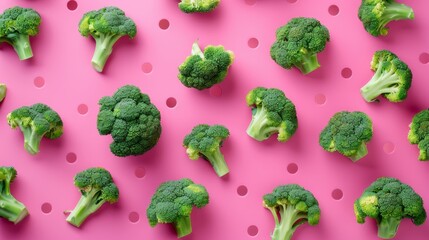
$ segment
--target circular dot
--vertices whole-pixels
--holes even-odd
[[[76,162],[77,158],[77,155],[75,153],[71,152],[66,155],[66,160],[68,163],[72,163]]]
[[[161,19],[159,23],[159,27],[164,30],[168,29],[170,25],[169,21],[166,19]]]
[[[152,72],[153,68],[152,64],[147,62],[148,63],[143,63],[141,69],[142,67],[142,71],[147,74]]]
[[[391,142],[387,142],[383,145],[383,149],[386,154],[390,154],[394,153],[395,149],[395,145]]]
[[[255,5],[256,4],[256,0],[245,0],[245,3],[250,6]]]
[[[352,70],[349,68],[344,68],[343,70],[342,68],[341,74],[343,78],[350,78],[352,75]]]
[[[34,79],[34,83],[35,87],[40,88],[42,88],[44,86],[45,82],[44,78],[39,76]]]
[[[80,104],[78,107],[78,113],[82,115],[86,114],[88,111],[88,106],[85,104]]]
[[[422,64],[428,64],[429,62],[429,53],[422,53],[421,55],[420,53],[419,59]]]
[[[336,5],[331,5],[328,9],[328,11],[330,15],[334,16],[338,15],[339,11],[339,7]]]
[[[239,196],[243,196],[247,195],[248,191],[247,187],[243,185],[242,185],[237,188],[237,192]]]
[[[137,223],[139,220],[139,214],[136,212],[130,212],[128,216],[129,221],[132,223]]]
[[[67,8],[72,11],[76,10],[78,6],[78,3],[76,1],[72,0],[71,0],[67,2]]]
[[[175,98],[171,97],[166,100],[166,105],[170,108],[174,108],[177,104],[177,100]]]
[[[326,96],[323,94],[318,94],[316,95],[315,96],[315,100],[316,104],[320,105],[324,105],[326,102]]]
[[[332,198],[336,200],[339,200],[343,198],[343,191],[340,189],[334,189],[332,192]]]
[[[259,43],[258,39],[254,38],[250,38],[248,41],[248,46],[251,48],[257,48],[259,44]]]
[[[47,203],[43,203],[41,207],[42,212],[46,214],[50,213],[52,210],[52,206],[51,204],[46,202]]]
[[[296,0],[287,0],[287,2],[292,3],[294,3],[298,1]]]
[[[247,231],[250,236],[252,236],[252,237],[257,235],[259,230],[258,231],[258,227],[254,225],[252,225],[248,227]]]
[[[287,167],[287,171],[291,174],[293,174],[297,173],[298,169],[298,165],[294,163],[290,163]]]
[[[220,97],[222,94],[222,88],[218,85],[214,85],[216,86],[211,87],[209,91],[210,95],[216,97]]]
[[[135,176],[138,178],[142,178],[145,177],[146,173],[146,169],[143,167],[138,167],[137,169],[136,167],[134,174],[135,172]]]

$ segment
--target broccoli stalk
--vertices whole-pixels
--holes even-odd
[[[296,209],[290,205],[283,205],[279,208],[283,209],[279,211],[280,221],[277,213],[274,209],[270,208],[271,213],[272,213],[275,220],[275,228],[272,234],[272,240],[290,240],[298,227],[306,222],[306,214],[302,214],[302,212]]]
[[[192,56],[197,55],[203,60],[205,60],[205,57],[203,52],[200,47],[198,43],[198,41],[195,41],[192,46],[191,53]]]
[[[19,127],[23,134],[24,138],[24,147],[27,151],[28,152],[33,155],[38,153],[40,148],[40,143],[44,135],[45,134],[41,134],[43,135],[36,133],[35,129],[30,128],[32,127],[24,126],[23,124],[19,124]]]
[[[123,36],[121,35],[115,35],[101,34],[97,37],[95,37],[96,45],[94,54],[91,62],[93,66],[96,71],[100,72],[103,70],[106,63],[108,59],[112,52],[114,44]]]
[[[366,85],[362,87],[361,92],[364,99],[368,102],[374,101],[379,95],[391,93],[397,89],[397,85],[401,83],[402,79],[398,78],[394,68],[390,68],[390,70],[386,71],[382,68],[381,63],[374,75],[371,79]]]
[[[381,221],[377,221],[378,229],[378,237],[382,238],[383,239],[389,239],[393,238],[396,234],[402,219],[392,218],[382,218]]]
[[[269,112],[264,107],[260,107],[253,110],[255,113],[249,125],[247,130],[247,134],[253,138],[259,141],[265,140],[278,131],[278,137],[279,141],[285,141],[290,137],[285,130],[285,125],[286,124],[282,123],[278,126],[272,126],[271,122],[267,116]]]
[[[17,174],[16,170],[12,167],[0,167],[0,216],[16,224],[20,222],[23,219],[29,214],[27,209],[24,204],[15,199],[11,193],[10,189],[10,185],[15,179]]]
[[[390,22],[390,21],[408,19],[414,19],[414,12],[412,8],[404,4],[401,4],[397,2],[393,1],[390,3],[386,4],[383,12],[380,19],[380,23],[383,27],[384,26]]]
[[[296,66],[303,74],[307,74],[311,72],[312,72],[320,67],[319,61],[318,60],[317,53],[314,53],[312,54],[307,51],[302,49],[301,52],[302,52],[301,61],[297,61],[295,64],[295,68]]]
[[[179,238],[183,237],[192,233],[192,228],[190,216],[184,216],[177,218],[176,222],[173,224],[175,228],[177,235],[178,239]]]
[[[204,159],[208,160],[213,167],[215,171],[218,176],[223,176],[228,173],[229,173],[229,169],[227,165],[223,155],[220,150],[220,148],[216,148],[211,151],[209,151],[201,152],[195,149],[189,148],[186,151],[188,155],[191,160],[196,160],[200,157],[200,153]]]
[[[97,211],[106,201],[102,199],[100,199],[100,191],[96,190],[93,190],[88,192],[81,196],[81,197],[74,209],[71,211],[66,220],[73,225],[77,227],[79,227],[87,218],[89,216],[93,213]]]
[[[0,38],[0,42],[6,42],[13,46],[14,49],[19,57],[20,60],[25,60],[31,58],[33,55],[32,48],[31,48],[29,36],[24,34],[11,34],[4,38]]]

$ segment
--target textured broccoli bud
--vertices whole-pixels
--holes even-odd
[[[0,103],[5,99],[7,91],[7,86],[4,84],[0,83]]]
[[[10,190],[10,186],[17,176],[17,172],[14,167],[0,167],[0,217],[4,218],[16,224],[22,220],[29,214],[27,209],[24,204],[15,199]]]
[[[425,109],[418,113],[414,116],[410,125],[410,130],[408,134],[408,139],[411,144],[418,144],[418,147],[420,151],[419,157],[418,157],[420,161],[425,161],[429,160],[429,110]]]
[[[181,0],[181,1],[178,5],[181,10],[186,13],[205,12],[210,12],[216,8],[219,4],[221,0]]]

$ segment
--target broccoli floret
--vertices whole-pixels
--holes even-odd
[[[330,35],[328,29],[320,23],[317,19],[311,18],[298,17],[292,19],[285,25],[277,29],[276,34],[276,40],[272,46],[270,51],[272,59],[281,66],[286,69],[290,69],[293,67],[297,67],[303,74],[307,74],[321,67],[318,61],[317,54],[321,52],[325,49],[326,44],[330,39]]]
[[[22,220],[29,214],[27,208],[21,202],[17,201],[11,193],[10,188],[11,183],[14,181],[17,175],[17,172],[14,167],[0,167],[0,216],[16,224]]]
[[[212,86],[221,82],[225,79],[229,68],[233,62],[234,58],[233,52],[225,50],[223,46],[214,46],[210,45],[205,48],[203,53],[197,42],[193,43],[191,56],[187,57],[185,61],[179,67],[179,72],[178,77],[184,86],[200,90],[212,87]]]
[[[5,99],[7,91],[7,86],[4,84],[0,83],[0,103]]]
[[[267,140],[273,134],[278,133],[278,141],[283,142],[289,140],[296,131],[298,126],[295,106],[285,95],[281,90],[274,88],[269,89],[261,87],[257,87],[249,92],[246,97],[247,105],[252,108],[252,119],[247,130],[247,134],[251,137],[259,141]]]
[[[366,85],[361,88],[361,93],[364,99],[368,102],[375,101],[378,96],[382,95],[391,102],[400,102],[406,99],[408,90],[411,86],[412,80],[412,73],[408,66],[394,54],[387,50],[380,50],[375,53],[371,62],[371,68],[375,73],[371,80]]]
[[[414,19],[414,13],[412,8],[403,4],[398,3],[394,0],[362,0],[359,10],[358,15],[359,18],[362,22],[366,31],[372,35],[377,37],[381,35],[383,36],[387,35],[389,29],[385,26],[390,22],[396,20],[410,19]]]
[[[183,144],[190,159],[197,160],[200,156],[209,161],[213,167],[218,176],[221,177],[230,172],[223,156],[220,150],[222,146],[224,140],[230,135],[229,130],[225,127],[220,125],[216,125],[210,126],[205,124],[201,124],[194,127],[191,133],[187,135],[184,139]]]
[[[272,240],[290,240],[298,227],[306,222],[310,225],[316,225],[319,223],[320,215],[320,210],[318,202],[311,192],[296,184],[289,184],[275,188],[272,193],[263,196],[263,201],[264,207],[270,210],[275,220],[275,227],[271,236]]]
[[[359,223],[364,223],[367,216],[376,220],[378,227],[378,237],[385,239],[390,239],[395,237],[397,230],[402,219],[410,217],[415,225],[420,225],[424,223],[426,219],[426,212],[424,208],[422,199],[409,185],[405,184],[394,178],[382,177],[373,182],[363,193],[361,197],[356,200],[354,204],[354,209],[358,224]]]
[[[181,0],[181,1],[178,5],[181,10],[186,13],[203,12],[210,12],[216,8],[219,4],[221,0]]]
[[[7,115],[7,120],[10,127],[14,129],[19,127],[22,132],[24,136],[24,146],[27,151],[31,154],[35,155],[40,151],[39,146],[42,138],[55,139],[59,138],[63,133],[63,122],[58,113],[46,105],[41,103],[38,103],[31,106],[24,106],[16,109]]]
[[[39,26],[41,22],[41,18],[39,14],[34,10],[30,8],[24,8],[17,6],[5,10],[0,16],[0,42],[5,42],[13,46],[20,60],[25,60],[31,58],[33,55],[29,37],[37,35],[39,32]]]
[[[104,203],[108,203],[112,204],[118,201],[119,195],[119,191],[112,178],[111,174],[105,169],[97,167],[98,168],[90,168],[76,174],[74,178],[74,183],[76,187],[78,187],[82,195],[78,203],[72,211],[64,211],[66,212],[71,212],[67,218],[67,222],[79,228],[83,222],[93,213],[97,211]]]
[[[319,139],[319,144],[327,151],[332,152],[336,151],[349,158],[354,162],[355,162],[367,155],[368,151],[366,145],[371,139],[373,134],[372,123],[371,119],[363,112],[351,112],[343,111],[335,114],[330,120],[328,124],[321,133]]]
[[[161,134],[160,113],[158,109],[152,104],[148,95],[142,93],[138,87],[130,85],[126,85],[118,89],[112,97],[108,96],[101,98],[99,102],[100,108],[97,119],[97,127],[100,135],[106,135],[110,134],[114,140],[110,145],[110,149],[113,154],[117,156],[122,157],[133,155],[140,155],[146,152],[155,146],[159,139]]]
[[[191,217],[190,217],[193,207],[201,208],[209,203],[209,196],[205,187],[194,183],[192,180],[185,178],[175,181],[168,181],[161,184],[151,198],[151,202],[147,209],[147,217],[150,225],[153,227],[160,223],[172,223],[176,229],[177,237],[183,237],[192,233]]]
[[[408,134],[408,139],[411,144],[418,144],[418,147],[420,151],[419,158],[419,160],[425,161],[429,160],[429,110],[425,109],[418,113],[414,116],[410,125],[410,130]]]
[[[92,64],[95,70],[99,72],[103,71],[106,62],[112,52],[114,44],[122,37],[128,35],[130,39],[134,38],[137,32],[136,26],[133,20],[127,17],[123,11],[116,7],[106,7],[101,9],[88,12],[84,14],[79,24],[79,31],[83,37],[87,37],[90,35],[95,39],[96,45],[94,54],[92,60]]]

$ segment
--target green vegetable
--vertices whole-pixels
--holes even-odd
[[[79,24],[79,31],[82,36],[87,37],[90,35],[96,40],[96,48],[92,60],[92,64],[95,70],[99,72],[103,71],[106,62],[112,52],[114,44],[122,37],[128,35],[130,39],[134,38],[137,32],[136,26],[133,20],[125,16],[125,12],[116,7],[106,7],[101,9],[88,12],[84,14]]]
[[[147,210],[147,217],[151,226],[153,227],[160,223],[172,223],[176,229],[177,237],[180,238],[185,236],[191,234],[192,230],[191,219],[190,217],[193,207],[201,208],[209,203],[209,196],[205,187],[194,183],[192,180],[185,178],[175,181],[168,181],[161,184],[152,197],[151,202]]]
[[[92,214],[98,210],[104,203],[108,203],[112,204],[117,202],[119,197],[119,191],[112,178],[111,174],[105,169],[97,167],[98,168],[90,168],[76,174],[74,178],[74,183],[76,187],[78,187],[82,195],[78,203],[72,211],[65,211],[70,213],[66,221],[79,228],[83,222]]]
[[[0,167],[0,216],[16,224],[22,220],[29,214],[27,209],[22,203],[15,199],[10,190],[10,186],[17,176],[17,172],[14,167]]]
[[[426,219],[426,212],[424,208],[422,199],[409,185],[405,184],[394,178],[383,177],[378,179],[374,182],[363,192],[362,196],[355,201],[354,208],[355,213],[358,223],[364,223],[366,217],[374,218],[376,220],[378,227],[378,237],[385,239],[392,239],[396,234],[401,221],[405,218],[410,218],[416,226],[424,223]]]
[[[4,84],[0,83],[0,103],[5,99],[7,91],[7,86]]]
[[[39,14],[34,10],[30,8],[24,8],[17,6],[10,8],[6,9],[0,16],[0,42],[5,42],[13,46],[20,60],[25,60],[31,58],[33,54],[30,42],[29,37],[37,35],[39,32],[39,26],[41,22],[41,18]]]
[[[418,147],[420,151],[419,157],[419,160],[425,161],[429,160],[429,110],[425,109],[418,113],[414,116],[410,125],[410,130],[408,135],[408,139],[411,144],[418,144]]]
[[[33,155],[38,153],[40,149],[39,148],[42,138],[55,139],[59,138],[63,133],[63,122],[58,113],[46,105],[41,103],[38,103],[31,106],[24,106],[16,109],[7,115],[7,120],[10,127],[14,129],[19,127],[22,132],[24,136],[24,146],[28,153],[33,154]]]
[[[178,5],[181,10],[186,13],[203,12],[210,12],[216,8],[219,4],[221,0],[181,0],[181,1]]]

